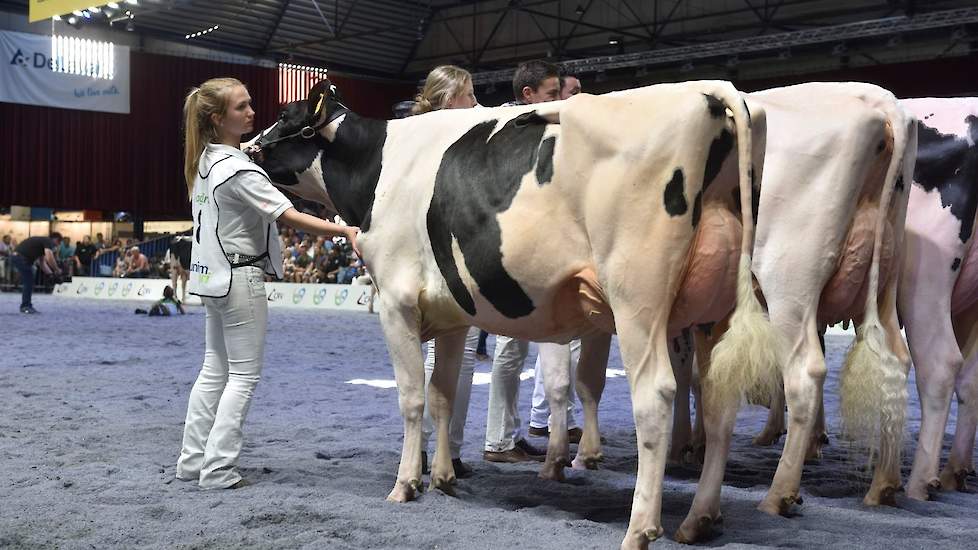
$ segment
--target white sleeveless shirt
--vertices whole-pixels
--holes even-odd
[[[265,259],[255,265],[264,267],[265,273],[282,278],[282,254],[275,220],[293,205],[282,193],[273,187],[266,173],[237,148],[219,144],[208,144],[201,156],[191,199],[194,228],[189,274],[188,291],[192,294],[205,297],[226,297],[230,291],[232,265],[226,254],[265,255]]]

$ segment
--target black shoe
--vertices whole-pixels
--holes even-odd
[[[452,460],[453,469],[456,477],[459,479],[471,477],[474,473],[472,468],[463,462],[458,458]]]
[[[536,448],[527,442],[526,439],[520,439],[515,444],[515,448],[520,449],[535,460],[542,460],[546,455],[546,450]]]
[[[31,306],[23,306],[20,308],[20,312],[24,314],[35,314],[39,313],[38,311]]]
[[[530,426],[528,429],[528,435],[536,437],[549,437],[549,429],[546,427],[538,427]]]

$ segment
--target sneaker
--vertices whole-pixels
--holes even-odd
[[[31,306],[24,306],[20,308],[20,312],[24,314],[34,314],[39,313],[38,311]]]
[[[526,439],[520,439],[515,444],[515,448],[520,449],[535,460],[543,461],[543,460],[547,453],[545,449],[540,449],[533,446],[526,441]]]

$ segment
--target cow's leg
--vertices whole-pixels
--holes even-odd
[[[597,469],[599,461],[603,459],[601,448],[599,423],[598,422],[598,406],[605,386],[607,365],[611,341],[611,335],[601,333],[582,337],[580,357],[578,363],[576,388],[583,407],[584,415],[583,432],[572,467],[576,469]]]
[[[672,439],[667,460],[668,464],[681,464],[690,448],[692,435],[692,428],[690,420],[690,388],[692,373],[693,347],[691,331],[685,328],[679,335],[670,340],[669,351],[670,359],[673,371],[677,384],[677,392],[674,404]]]
[[[539,343],[540,362],[546,398],[550,407],[549,429],[550,433],[546,458],[539,474],[539,478],[560,481],[564,480],[564,468],[570,464],[569,455],[569,441],[567,431],[567,406],[569,397],[571,349],[568,344]]]
[[[387,497],[389,501],[406,502],[413,499],[417,490],[421,487],[421,460],[422,418],[424,407],[424,369],[420,343],[419,324],[420,314],[416,307],[408,306],[391,300],[384,303],[381,311],[382,327],[394,369],[398,391],[399,405],[404,423],[404,433],[401,459],[395,486]]]
[[[882,417],[881,422],[880,454],[871,485],[864,499],[866,505],[896,505],[895,495],[902,485],[901,474],[901,454],[906,404],[905,392],[900,398],[902,402],[898,418]],[[886,333],[886,340],[892,354],[902,367],[898,372],[889,372],[887,376],[901,376],[900,381],[895,385],[906,389],[906,379],[909,369],[910,357],[901,332],[896,310],[896,282],[891,282],[884,291],[885,295],[880,307],[880,321]],[[884,403],[883,414],[886,415],[887,408]],[[820,432],[816,429],[815,436],[819,437]]]
[[[692,361],[691,378],[691,385],[692,395],[695,402],[695,419],[693,425],[692,437],[689,456],[683,458],[690,463],[704,464],[705,456],[706,438],[704,422],[703,399],[703,395],[701,389],[701,374],[698,367],[699,363],[698,358]]]
[[[702,388],[698,415],[702,416],[705,435],[705,453],[700,478],[691,508],[675,536],[678,542],[690,544],[711,537],[714,527],[721,522],[720,497],[722,483],[739,402],[723,398],[721,393],[712,384],[709,372],[712,350],[727,329],[729,317],[716,324],[709,333],[696,329],[694,336],[696,363]]]
[[[906,488],[907,496],[920,500],[929,500],[929,490],[940,489],[938,474],[941,449],[955,380],[963,363],[962,355],[954,336],[950,316],[939,312],[949,312],[947,304],[933,308],[936,314],[927,318],[917,319],[912,324],[908,321],[906,326],[910,349],[916,371],[916,379],[921,409],[921,426],[912,469]]]
[[[436,488],[447,494],[454,496],[453,485],[456,479],[451,459],[450,438],[449,433],[453,407],[468,327],[453,333],[437,337],[435,343],[435,364],[428,390],[428,403],[436,430],[436,447],[431,468],[430,489]]]
[[[826,373],[825,361],[820,348],[815,318],[816,304],[809,304],[807,308],[795,300],[789,301],[773,301],[769,304],[772,324],[781,329],[788,343],[787,355],[783,368],[784,391],[788,410],[788,425],[787,438],[771,488],[759,507],[762,511],[774,515],[787,513],[794,503],[802,503],[798,492],[805,457],[810,444],[819,404],[822,398],[822,387]]]
[[[620,314],[620,309],[615,309],[616,322],[622,354],[631,390],[638,449],[638,470],[628,530],[622,543],[622,549],[647,548],[648,542],[656,539],[664,533],[661,524],[661,502],[666,455],[668,450],[672,420],[672,403],[676,390],[676,383],[669,360],[664,316],[658,319],[644,319],[635,312]]]
[[[978,308],[970,308],[970,310],[954,318],[954,325],[958,342],[965,358],[965,363],[956,380],[955,389],[958,399],[955,435],[948,462],[940,474],[941,487],[945,490],[967,491],[966,478],[968,474],[974,472],[973,452],[976,432],[978,428]]]
[[[753,444],[759,446],[768,446],[775,445],[786,432],[785,421],[785,406],[783,391],[773,397],[770,405],[767,422],[762,430],[753,440]]]

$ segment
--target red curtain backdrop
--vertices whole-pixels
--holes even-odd
[[[133,52],[131,56],[131,111],[129,115],[61,109],[0,102],[0,205],[46,206],[60,209],[126,211],[146,220],[187,219],[190,213],[182,171],[183,157],[181,123],[183,101],[190,88],[211,77],[226,76],[238,78],[248,86],[257,116],[256,130],[267,127],[279,114],[277,69]],[[331,75],[351,109],[365,116],[390,119],[391,105],[412,95],[415,86],[385,84]]]

